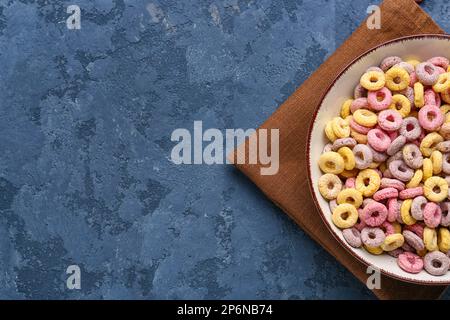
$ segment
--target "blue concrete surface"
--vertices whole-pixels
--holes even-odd
[[[244,177],[229,165],[175,165],[170,162],[171,132],[178,127],[192,129],[194,120],[204,120],[203,127],[228,128],[254,128],[261,124],[352,32],[364,17],[367,6],[380,1],[284,0],[169,1],[146,0],[80,0],[64,1],[0,0],[0,181],[0,298],[11,298],[204,299],[267,299],[355,298],[370,299],[375,297],[338,263],[307,236]],[[449,2],[433,0],[424,2],[424,8],[449,32]],[[82,290],[67,290],[65,269],[73,263],[81,267]],[[81,6],[81,30],[67,30],[65,22],[69,3]]]

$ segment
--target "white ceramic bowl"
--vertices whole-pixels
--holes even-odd
[[[356,59],[346,68],[340,74],[332,84],[322,99],[321,103],[314,116],[310,128],[307,145],[308,167],[308,174],[313,197],[320,214],[326,225],[340,243],[353,255],[363,263],[377,268],[384,274],[405,281],[427,285],[435,285],[450,284],[450,270],[445,276],[433,276],[424,271],[417,274],[411,274],[404,271],[397,266],[396,259],[386,254],[380,255],[372,255],[363,249],[354,249],[346,243],[340,230],[332,223],[331,212],[328,203],[319,192],[317,183],[319,178],[322,174],[318,166],[318,160],[327,141],[324,132],[325,124],[334,117],[339,115],[340,107],[345,100],[353,96],[354,87],[358,84],[360,77],[369,66],[378,66],[383,58],[390,56],[401,56],[403,60],[414,58],[423,61],[435,56],[444,56],[450,58],[450,36],[442,35],[419,35],[396,39],[383,44],[368,51]]]

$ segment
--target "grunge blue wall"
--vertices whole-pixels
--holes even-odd
[[[0,0],[0,298],[52,298],[221,299],[374,298],[369,291],[297,227],[250,182],[230,166],[176,166],[169,161],[171,148],[170,133],[177,128],[192,128],[194,120],[202,120],[205,128],[256,128],[351,34],[364,17],[366,8],[379,1],[309,0],[228,0],[224,1],[82,0],[62,1]],[[450,32],[449,3],[443,0],[424,1],[424,7],[446,30]],[[80,265],[82,272],[82,290],[72,292],[65,287],[66,267],[72,264]],[[81,31],[66,29],[66,6],[77,3],[82,9]]]

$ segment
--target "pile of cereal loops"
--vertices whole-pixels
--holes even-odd
[[[415,60],[403,61],[400,57],[392,56],[384,59],[378,67],[370,67],[362,76],[354,92],[354,98],[344,102],[339,116],[326,123],[325,136],[332,142],[327,144],[319,160],[319,167],[324,173],[318,180],[319,192],[329,201],[333,223],[342,230],[344,238],[350,246],[357,248],[362,247],[371,254],[379,255],[385,252],[396,258],[400,268],[409,273],[419,273],[424,269],[430,274],[436,276],[444,275],[449,269],[450,261],[450,199],[449,189],[450,179],[450,74],[449,59],[442,57],[434,57],[425,62]]]

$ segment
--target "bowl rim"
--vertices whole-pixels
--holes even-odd
[[[313,113],[308,129],[306,148],[306,155],[308,183],[311,194],[315,205],[323,222],[328,230],[343,248],[355,258],[366,266],[372,265],[360,255],[356,254],[333,230],[327,220],[320,206],[313,187],[311,167],[311,157],[310,159],[312,133],[315,121],[324,101],[330,90],[334,87],[336,83],[348,70],[352,66],[358,61],[364,57],[370,54],[374,51],[382,47],[395,43],[407,40],[434,38],[450,40],[450,34],[416,34],[392,39],[375,46],[367,50],[353,59],[341,70],[328,86],[322,95]],[[417,284],[434,286],[437,285],[450,285],[450,280],[423,280],[401,276],[393,273],[381,267],[377,267],[381,273],[389,277],[402,281]]]

